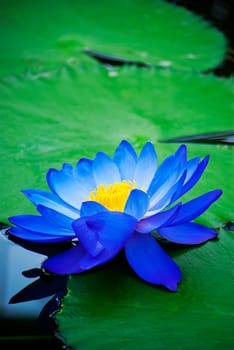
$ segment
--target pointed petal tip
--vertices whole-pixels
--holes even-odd
[[[20,192],[28,198],[30,198],[31,193],[32,189],[25,189],[21,190],[22,191]]]
[[[165,285],[165,286],[169,291],[173,292],[177,292],[178,290],[178,284],[174,282],[170,283]]]
[[[210,238],[206,239],[208,240],[217,239],[218,237],[218,231],[215,229],[210,229]]]
[[[215,189],[217,190],[213,190],[209,192],[207,192],[207,196],[208,195],[212,196],[209,198],[211,198],[211,202],[209,206],[217,200],[223,193],[224,192],[220,189]]]
[[[44,272],[45,274],[50,275],[52,274],[57,275],[64,275],[66,274],[62,272],[61,274],[59,270],[60,269],[52,268],[54,267],[49,265],[51,264],[48,264],[48,259],[46,260],[43,262],[42,261],[41,268]]]
[[[125,139],[122,139],[119,144],[120,145],[125,144],[129,144],[127,145],[131,144]]]
[[[211,191],[206,193],[205,195],[204,193],[204,197],[206,195],[210,195],[210,197],[212,201],[210,204],[214,203],[223,193],[224,192],[220,189],[214,189],[216,190],[211,190]]]
[[[13,224],[12,220],[13,216],[9,216],[11,217],[7,217],[9,218],[7,219],[9,223]]]
[[[177,292],[178,290],[179,284],[182,278],[182,274],[181,270],[177,264],[176,263],[177,269],[176,274],[174,276],[173,280],[167,281],[164,285],[169,291],[173,292]]]
[[[181,153],[179,152],[184,153],[186,154],[187,152],[187,148],[186,144],[181,144],[177,149],[175,153],[177,155]]]
[[[217,198],[219,198],[223,193],[222,189],[218,189],[216,190],[217,192]]]

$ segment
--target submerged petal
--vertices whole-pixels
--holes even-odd
[[[170,241],[175,243],[192,245],[199,244],[206,242],[208,240],[213,239],[217,237],[217,232],[213,229],[204,226],[197,223],[190,223],[189,221],[189,223],[161,228],[157,232],[163,237]]]
[[[176,264],[165,252],[157,242],[152,236],[148,235],[134,234],[127,242],[125,248],[126,256],[129,263],[138,276],[147,282],[155,284],[163,285],[171,291],[177,291],[177,285],[181,279],[181,273],[179,268]]]

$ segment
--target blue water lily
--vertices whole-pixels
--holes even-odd
[[[177,244],[190,245],[196,245],[217,237],[216,230],[192,221],[205,211],[214,202],[220,197],[222,191],[218,189],[210,191],[185,203],[177,201],[198,182],[208,163],[209,157],[187,159],[187,149],[185,145],[181,145],[174,154],[170,155],[157,167],[157,152],[151,142],[146,142],[139,155],[128,141],[123,140],[116,149],[112,158],[103,152],[98,152],[93,160],[81,158],[74,168],[69,164],[64,164],[61,170],[50,169],[47,174],[47,181],[50,191],[46,191],[38,189],[30,189],[22,191],[26,196],[36,207],[40,215],[19,215],[10,217],[9,220],[14,226],[8,231],[13,235],[26,240],[42,243],[68,241],[73,240],[73,247],[62,253],[49,258],[42,264],[45,269],[58,274],[77,274],[109,261],[124,248],[128,262],[137,275],[145,281],[154,284],[163,285],[171,291],[176,291],[181,278],[181,272],[178,266],[165,252],[156,236]]]

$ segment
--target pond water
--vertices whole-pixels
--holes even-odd
[[[16,345],[31,350],[33,345],[37,345],[44,346],[51,349],[66,349],[63,339],[57,333],[55,320],[52,316],[60,309],[60,299],[66,292],[66,277],[50,276],[43,274],[40,268],[41,263],[48,256],[31,250],[19,244],[17,244],[7,237],[7,229],[1,229],[0,232],[0,348],[3,349],[3,344],[8,347]]]

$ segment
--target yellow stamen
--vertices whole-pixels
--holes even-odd
[[[111,184],[104,185],[104,184],[99,185],[95,190],[91,191],[90,196],[87,200],[90,200],[98,202],[103,205],[108,209],[112,211],[124,211],[124,208],[129,195],[131,191],[132,190],[136,188],[136,181],[131,181],[123,180],[122,182],[118,183],[118,182]]]

